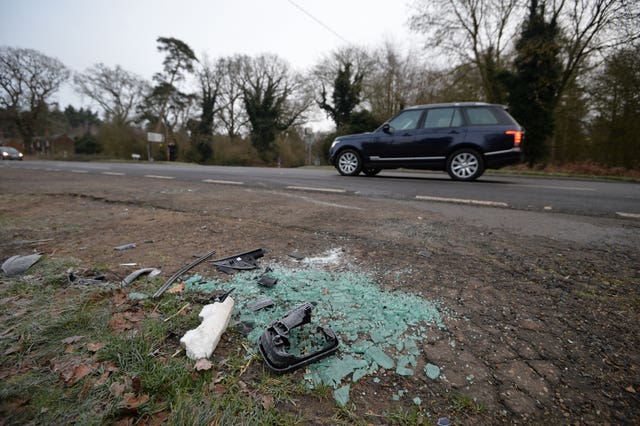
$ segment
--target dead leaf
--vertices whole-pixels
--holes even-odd
[[[128,311],[124,313],[124,317],[128,320],[135,323],[139,322],[143,319],[144,313],[141,311],[136,312]]]
[[[125,384],[124,383],[114,382],[109,388],[110,392],[115,396],[117,397],[121,396],[124,392],[125,388]]]
[[[173,294],[179,293],[183,291],[185,288],[185,283],[180,283],[176,285],[167,290],[166,293]]]
[[[99,379],[95,381],[94,386],[95,387],[101,386],[107,382],[110,374],[110,372],[106,372],[102,374]]]
[[[198,371],[209,370],[213,367],[211,361],[206,358],[201,358],[196,361],[195,366],[195,370]]]
[[[64,354],[68,354],[76,351],[77,350],[77,346],[73,344],[69,345],[67,345],[65,349]]]
[[[125,316],[123,313],[114,313],[109,321],[109,325],[110,329],[117,333],[121,333],[127,330],[132,328],[133,326],[129,320]]]
[[[170,419],[171,413],[167,411],[162,411],[162,412],[154,414],[150,417],[147,423],[150,426],[157,426],[169,424],[168,420]]]
[[[137,396],[133,393],[127,393],[123,395],[124,400],[120,403],[125,409],[130,410],[136,410],[141,405],[149,401],[149,396],[146,394],[144,394]]]
[[[88,343],[86,347],[88,351],[95,353],[106,346],[106,344],[102,343]]]
[[[246,393],[250,393],[250,392],[246,383],[240,380],[239,382],[238,380],[238,384],[241,390]]]
[[[223,373],[220,371],[219,370],[216,374],[216,376],[212,379],[212,383],[215,384],[217,384],[223,381],[225,377],[224,373]]]
[[[77,336],[73,336],[63,339],[61,342],[65,344],[72,344],[77,342],[83,339],[86,336],[82,336],[76,335]]]
[[[261,400],[263,408],[266,410],[274,406],[274,397],[271,395],[262,395]]]
[[[121,289],[117,289],[114,293],[114,303],[116,306],[127,302],[127,294],[123,291]]]
[[[118,367],[112,362],[103,362],[101,366],[102,366],[102,368],[109,372],[115,372],[119,371],[119,367]]]
[[[226,393],[227,389],[226,385],[220,384],[210,384],[209,389],[212,392],[217,396],[222,396]]]
[[[139,393],[142,388],[141,378],[139,377],[134,377],[132,380],[132,387],[135,391]]]
[[[93,372],[93,369],[89,366],[82,364],[76,366],[73,368],[62,373],[66,386],[72,386],[85,377]]]
[[[629,386],[625,388],[626,391],[632,393],[636,394],[636,391],[633,386]]]

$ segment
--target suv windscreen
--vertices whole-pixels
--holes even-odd
[[[516,124],[513,118],[502,108],[490,107],[484,107],[469,107],[465,108],[467,118],[469,125],[475,126],[476,125],[512,125]]]

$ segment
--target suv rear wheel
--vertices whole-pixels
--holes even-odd
[[[448,173],[453,180],[472,181],[483,175],[484,170],[483,160],[478,152],[472,149],[462,149],[457,151],[456,151],[448,158],[446,168]]]
[[[362,168],[362,161],[359,154],[353,150],[348,149],[339,153],[336,161],[337,167],[338,172],[342,175],[349,176],[356,176],[361,172]]]

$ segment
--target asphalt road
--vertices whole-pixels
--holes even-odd
[[[623,218],[635,221],[640,220],[640,184],[588,179],[575,179],[486,174],[476,182],[458,182],[450,180],[446,173],[391,171],[383,171],[378,177],[342,177],[333,169],[324,168],[318,169],[301,168],[297,169],[206,166],[158,163],[135,162],[121,163],[38,161],[19,162],[1,162],[0,167],[9,167],[17,169],[86,174],[96,174],[106,176],[172,180],[190,182],[196,181],[222,185],[238,185],[268,189],[341,194],[375,198],[388,198],[419,201],[426,203],[449,203],[465,205],[477,205],[516,210],[567,213],[574,215]]]

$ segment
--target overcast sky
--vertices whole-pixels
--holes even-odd
[[[381,46],[387,39],[401,46],[417,45],[420,37],[408,31],[411,0],[173,0],[0,0],[0,45],[33,49],[57,58],[74,71],[83,71],[88,67],[100,62],[110,66],[118,65],[149,79],[156,72],[161,71],[163,56],[157,52],[156,39],[160,36],[177,38],[187,43],[199,57],[204,53],[214,58],[238,53],[252,55],[263,53],[274,53],[285,59],[296,69],[302,71],[311,67],[326,54],[349,43],[371,47]],[[67,89],[57,97],[62,107],[69,103],[82,104],[82,100]]]

